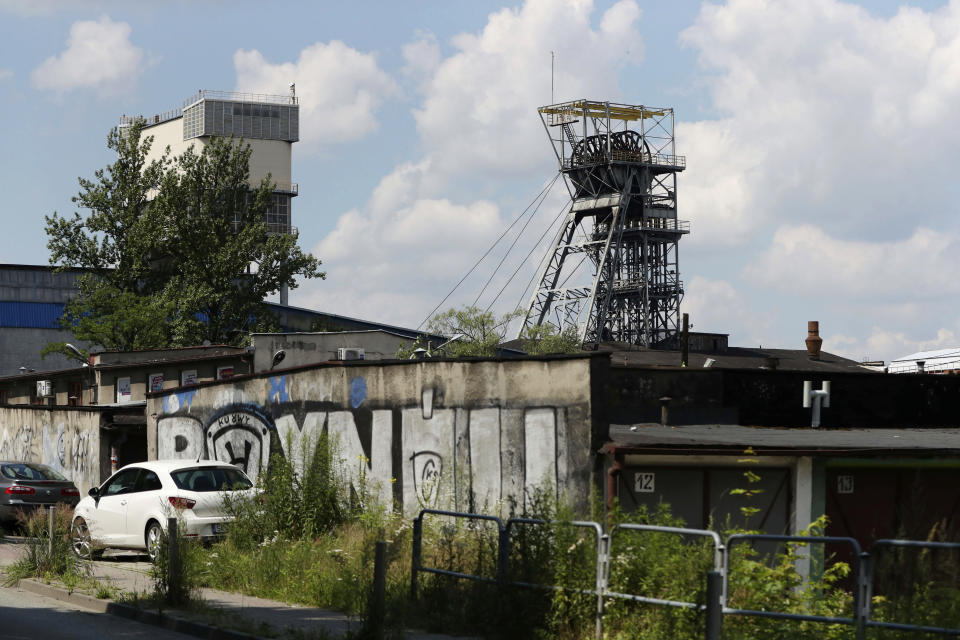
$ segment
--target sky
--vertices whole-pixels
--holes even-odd
[[[524,293],[546,248],[538,241],[565,207],[565,190],[552,188],[534,215],[520,216],[558,171],[536,109],[551,102],[551,51],[555,102],[581,98],[675,108],[677,151],[688,163],[678,180],[678,217],[692,225],[679,247],[684,311],[697,331],[730,333],[730,345],[803,348],[807,320],[819,320],[825,350],[859,360],[889,360],[915,351],[960,346],[960,184],[955,175],[960,157],[960,2],[799,0],[733,0],[713,3],[589,0],[338,2],[0,0],[0,114],[3,118],[0,176],[3,263],[47,264],[44,215],[73,213],[78,181],[112,161],[105,137],[122,115],[160,113],[176,107],[199,89],[285,94],[293,81],[301,102],[301,140],[293,145],[293,179],[301,188],[291,207],[301,246],[322,260],[327,279],[304,282],[289,294],[291,305],[415,328],[435,309],[474,304],[502,314],[527,303]],[[493,249],[455,291],[454,286],[493,245]],[[501,243],[493,243],[517,219]]]

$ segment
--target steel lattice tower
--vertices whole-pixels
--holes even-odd
[[[678,240],[689,231],[689,223],[676,218],[676,174],[685,168],[685,157],[675,155],[674,110],[585,100],[578,100],[539,108],[539,113],[552,144],[571,198],[569,211],[541,267],[537,286],[530,300],[523,328],[550,323],[560,332],[575,326],[582,344],[595,346],[602,341],[618,341],[656,348],[673,347],[679,333],[680,302],[684,293],[678,266]],[[592,275],[578,269],[583,263],[592,264]]]

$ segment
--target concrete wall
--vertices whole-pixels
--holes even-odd
[[[280,183],[291,183],[291,174],[292,143],[274,140],[244,139],[244,143],[250,145],[252,152],[249,166],[251,183],[256,184],[269,173],[274,181]],[[209,138],[205,137],[183,140],[183,119],[180,117],[145,128],[143,135],[155,137],[147,161],[160,158],[169,145],[172,157],[177,157],[186,151],[190,146],[194,146],[195,153],[202,153],[203,147],[209,143]]]
[[[395,503],[411,514],[427,506],[491,512],[511,500],[523,502],[526,492],[546,483],[584,509],[590,493],[592,464],[591,443],[590,357],[491,361],[436,361],[323,365],[159,394],[147,400],[149,458],[205,458],[234,462],[256,478],[266,469],[272,451],[286,456],[296,463],[323,432],[337,440],[345,471],[356,481],[362,472],[376,495],[386,504]]]
[[[284,350],[286,355],[279,367],[289,368],[337,359],[337,348],[364,348],[364,360],[395,359],[399,348],[412,343],[412,339],[382,331],[345,331],[343,332],[319,332],[288,334],[253,334],[254,360],[254,371],[265,371],[270,369],[273,356],[278,350]]]
[[[91,486],[101,483],[100,415],[99,411],[70,410],[53,410],[29,408],[0,407],[0,459],[7,460],[37,462],[51,466],[75,482],[83,496]]]

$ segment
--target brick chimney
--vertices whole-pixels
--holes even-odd
[[[822,343],[822,339],[819,335],[819,321],[808,321],[808,335],[805,341],[809,359],[814,360],[819,360]]]

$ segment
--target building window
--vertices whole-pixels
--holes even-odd
[[[290,233],[292,228],[291,225],[291,196],[286,194],[273,193],[272,200],[264,214],[264,221],[268,226],[269,233]],[[240,226],[239,214],[235,214],[233,224],[235,232]],[[250,197],[248,194],[248,203]]]
[[[80,382],[70,382],[68,386],[68,406],[82,406],[82,386]]]
[[[287,105],[221,101],[217,100],[202,100],[199,104],[184,111],[184,139],[213,135],[228,137],[281,140],[293,142],[299,140],[299,106],[294,104]]]

